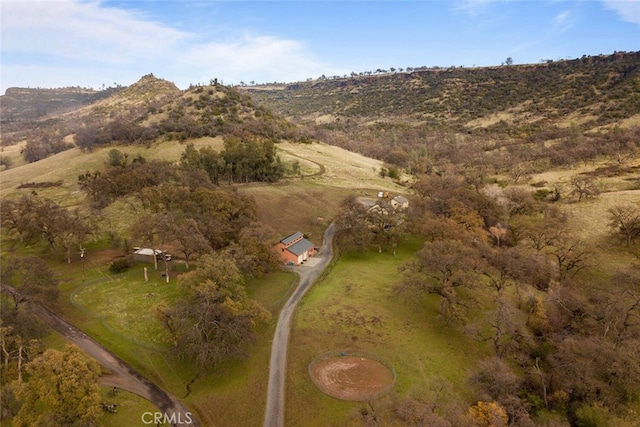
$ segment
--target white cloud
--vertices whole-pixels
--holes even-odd
[[[2,89],[12,86],[48,87],[74,85],[98,87],[103,83],[115,82],[129,84],[144,74],[151,72],[184,88],[190,83],[208,82],[211,77],[218,77],[228,84],[254,80],[258,82],[300,80],[332,71],[318,62],[303,43],[271,36],[238,31],[221,39],[219,33],[215,37],[204,33],[186,32],[152,20],[140,12],[109,7],[98,1],[67,0],[7,1],[0,2],[1,16]]]
[[[454,10],[462,12],[468,14],[472,16],[476,16],[480,14],[486,7],[493,3],[497,2],[502,0],[458,0],[454,5]]]
[[[154,22],[147,21],[133,12],[103,6],[97,2],[82,2],[75,0],[57,0],[55,1],[14,1],[2,2],[1,30],[3,54],[42,55],[55,58],[85,61],[89,60],[107,63],[125,63],[137,60],[141,57],[156,57],[158,49],[174,48],[178,42],[187,38],[187,34]]]
[[[308,51],[305,45],[298,41],[282,39],[269,36],[245,34],[232,41],[222,42],[215,41],[199,45],[193,45],[178,60],[183,64],[197,64],[199,68],[215,76],[226,75],[232,77],[236,84],[241,80],[248,81],[268,81],[299,80],[315,76],[323,67]]]
[[[559,32],[563,32],[568,30],[572,27],[575,22],[575,20],[570,11],[564,11],[554,17],[552,27],[554,31]]]
[[[640,25],[640,0],[603,0],[605,8],[615,11],[619,15],[622,20],[632,23]]]

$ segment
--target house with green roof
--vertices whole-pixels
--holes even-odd
[[[300,265],[310,257],[314,256],[317,252],[313,243],[304,237],[304,236],[301,232],[297,232],[289,236],[288,236],[281,240],[276,244],[276,248],[281,257],[283,263],[287,265]]]

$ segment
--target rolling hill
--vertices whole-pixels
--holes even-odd
[[[616,123],[637,123],[640,112],[640,52],[620,52],[612,55],[588,56],[573,60],[553,61],[537,64],[474,68],[455,67],[443,68],[410,68],[402,72],[368,73],[280,85],[251,86],[243,88],[261,102],[296,122],[316,122],[345,120],[366,121],[387,121],[450,127],[463,131],[488,130],[500,131],[506,127],[537,128],[562,125],[570,120],[590,128]]]
[[[513,425],[637,425],[639,360],[638,238],[624,246],[610,216],[613,208],[636,216],[640,189],[640,52],[636,52],[543,63],[485,68],[449,68],[384,71],[281,85],[226,87],[216,82],[183,90],[150,74],[128,87],[105,91],[78,89],[10,89],[2,98],[2,163],[0,195],[6,206],[24,196],[26,210],[7,210],[16,221],[3,223],[4,242],[12,240],[14,254],[38,253],[63,277],[61,312],[171,392],[180,394],[209,425],[260,425],[265,394],[267,364],[275,322],[262,327],[248,357],[196,375],[190,361],[179,361],[150,350],[107,327],[96,313],[134,325],[145,340],[149,330],[161,330],[156,297],[165,292],[173,298],[177,287],[142,283],[141,266],[129,276],[107,277],[108,266],[145,238],[154,245],[154,236],[136,236],[136,225],[165,227],[168,222],[212,205],[202,216],[189,216],[218,246],[210,246],[211,253],[229,250],[242,257],[242,233],[227,224],[244,222],[250,209],[231,210],[240,199],[255,207],[256,232],[271,229],[279,237],[299,229],[316,244],[334,218],[343,233],[365,242],[361,252],[338,240],[342,253],[298,309],[287,372],[287,417],[291,424],[362,425],[373,418],[380,425],[473,425],[464,417],[483,402],[503,411]],[[393,394],[368,403],[331,401],[314,387],[307,374],[310,360],[328,350],[356,348],[391,359],[399,375]],[[45,233],[25,234],[28,246],[19,232],[30,206],[56,206],[55,212],[76,212],[76,221],[65,221],[61,241],[40,239]],[[378,209],[381,228],[371,228],[370,216],[361,216],[363,198],[375,200],[379,190],[404,194],[411,199],[408,212],[391,226],[386,208]],[[294,288],[291,276],[280,272],[254,277],[248,287],[277,313]],[[266,152],[267,144],[278,149],[265,156],[283,172],[272,180],[210,179],[216,173],[228,173],[256,153]],[[91,239],[87,259],[63,262],[63,247],[76,249],[74,237]],[[105,204],[92,204],[90,183],[128,192],[106,193]],[[84,288],[96,298],[85,298],[89,311],[77,310],[75,298]],[[242,148],[232,160],[221,155],[227,140]],[[175,249],[182,235],[196,234],[197,227],[166,238]],[[94,231],[73,230],[82,218]],[[169,276],[155,272],[155,280],[167,284]],[[431,261],[444,264],[442,281],[434,274],[440,268]]]

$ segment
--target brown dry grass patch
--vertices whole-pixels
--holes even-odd
[[[349,355],[326,358],[318,362],[311,368],[310,373],[322,391],[333,397],[343,400],[358,401],[367,400],[391,387],[394,380],[393,372],[386,366],[380,362],[366,357]]]

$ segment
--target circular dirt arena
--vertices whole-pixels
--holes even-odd
[[[321,356],[315,359],[309,367],[309,371],[313,382],[325,393],[340,400],[359,401],[368,400],[379,397],[391,391],[395,383],[395,371],[391,365],[377,357],[371,355],[357,354],[334,353]]]

